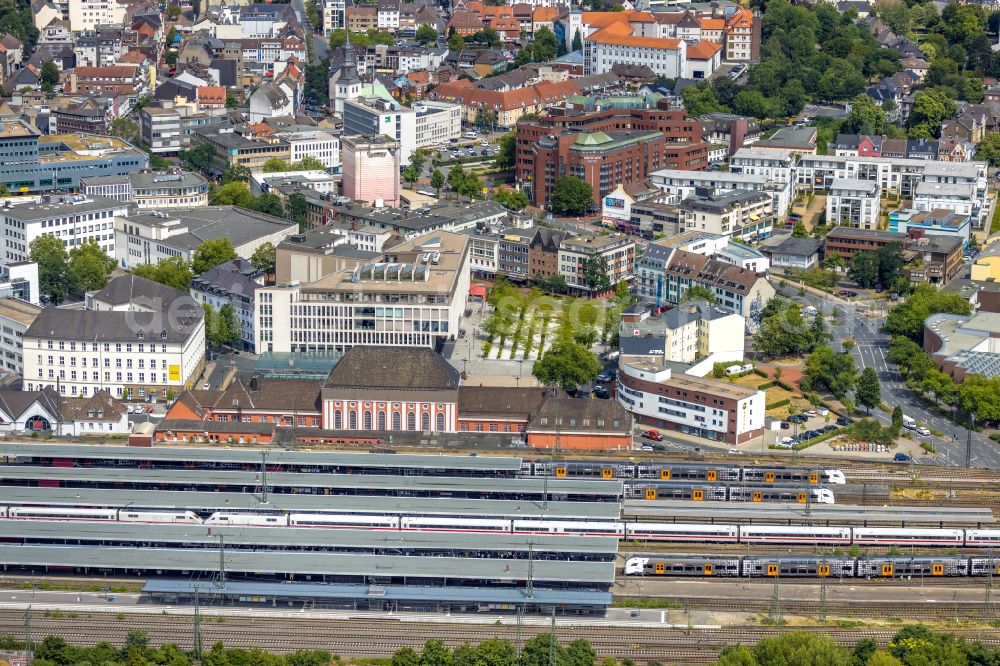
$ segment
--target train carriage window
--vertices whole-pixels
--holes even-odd
[[[931,569],[932,576],[944,576],[944,565],[941,563],[933,563]]]
[[[775,480],[775,473],[772,471],[767,471],[765,474],[764,478],[765,482],[769,483],[773,483]]]
[[[661,575],[665,573],[665,564],[661,562],[656,562],[654,571],[655,573]]]
[[[894,568],[893,564],[889,563],[884,563],[881,568],[882,576],[886,577],[890,577],[894,575]]]
[[[763,498],[763,493],[760,491],[753,491],[752,496],[752,501],[755,502],[762,502]]]
[[[692,491],[692,495],[691,499],[694,501],[704,501],[704,490],[700,489],[695,489]]]
[[[817,575],[821,577],[825,577],[830,575],[830,564],[820,564],[817,569]]]
[[[555,476],[558,477],[566,477],[567,473],[566,467],[556,467],[555,470]]]
[[[769,577],[774,577],[778,576],[779,572],[779,568],[777,564],[768,564],[766,570],[766,575]]]
[[[714,481],[713,482],[717,480],[717,471],[715,470],[707,470],[706,475],[706,480],[710,481]]]
[[[608,467],[604,467],[606,468],[602,468],[601,473],[602,478],[608,479],[613,478],[614,474],[613,473],[613,469]]]
[[[714,575],[714,565],[711,563],[705,563],[703,566],[703,574],[709,576]]]
[[[646,488],[644,493],[645,499],[650,500],[655,500],[657,496],[657,492],[655,488]]]
[[[819,483],[819,474],[816,472],[810,472],[809,477],[809,483],[814,485]]]
[[[671,470],[669,469],[662,469],[660,475],[661,479],[664,480],[669,480],[671,477]]]

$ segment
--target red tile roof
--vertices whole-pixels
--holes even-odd
[[[695,44],[687,47],[687,59],[692,60],[708,60],[715,56],[721,49],[721,45],[705,40],[701,40]]]

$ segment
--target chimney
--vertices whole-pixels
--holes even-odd
[[[748,127],[748,120],[745,118],[739,118],[730,121],[730,140],[729,153],[731,157],[739,148],[743,147]]]

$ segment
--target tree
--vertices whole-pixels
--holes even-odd
[[[525,642],[521,655],[520,666],[552,666],[553,662],[557,666],[563,666],[565,662],[565,650],[550,632],[534,636]]]
[[[309,205],[308,200],[302,192],[295,192],[287,197],[286,214],[288,219],[298,224],[300,232],[306,228]]]
[[[475,120],[475,125],[481,130],[487,130],[495,127],[497,120],[497,115],[495,110],[487,108],[481,108],[476,111]]]
[[[793,227],[792,233],[792,237],[799,238],[804,238],[809,236],[808,231],[805,225],[801,219],[796,221]]]
[[[593,207],[593,191],[591,186],[586,182],[574,176],[562,176],[556,182],[552,190],[550,206],[553,212],[563,214],[578,214],[585,213]]]
[[[181,257],[169,257],[159,261],[156,265],[142,264],[135,266],[132,270],[133,274],[169,286],[186,291],[190,286],[193,276],[190,266]]]
[[[179,17],[182,12],[181,7],[175,4],[172,4],[167,7],[166,12],[170,19],[175,20]]]
[[[477,666],[517,666],[518,659],[515,647],[510,641],[498,638],[492,638],[484,641],[479,644],[476,649]]]
[[[572,51],[582,51],[582,43],[581,34],[579,29],[577,29],[574,35],[572,43]]]
[[[71,249],[68,255],[68,267],[74,293],[81,293],[103,288],[107,283],[110,275],[116,265],[115,260],[107,255],[104,249],[92,239],[88,239],[81,244]]]
[[[234,347],[240,343],[242,336],[242,331],[240,321],[235,311],[234,307],[230,304],[224,304],[219,311],[219,323],[221,328],[222,338],[222,343]]]
[[[262,171],[265,173],[274,173],[289,171],[289,164],[285,161],[278,158],[271,158],[266,160],[262,166]]]
[[[886,113],[871,97],[863,93],[856,96],[851,103],[851,108],[844,130],[855,134],[876,135],[884,134],[887,121]]]
[[[440,197],[440,189],[444,186],[445,182],[445,177],[443,173],[438,169],[434,169],[431,174],[430,185],[435,188],[438,197]]]
[[[465,38],[460,34],[456,32],[448,36],[447,42],[449,50],[453,52],[461,52],[465,47]]]
[[[231,305],[223,306],[222,310],[229,308],[229,313],[224,314],[208,303],[203,303],[203,309],[205,317],[205,328],[206,342],[210,348],[218,348],[224,345],[232,345],[238,343],[240,339],[240,333],[239,322]],[[236,326],[232,327],[234,319]]]
[[[220,184],[225,185],[234,182],[239,182],[248,183],[251,177],[251,171],[245,166],[238,164],[227,166],[220,179]]]
[[[870,415],[871,408],[876,407],[881,403],[880,382],[877,373],[873,367],[866,367],[859,377],[855,394],[855,398],[858,404],[864,406]]]
[[[825,324],[822,314],[818,313],[813,319],[812,323],[810,326],[810,336],[812,340],[812,347],[814,348],[818,345],[827,343],[831,337]]]
[[[760,91],[746,89],[737,93],[733,101],[733,109],[736,113],[761,119],[774,115],[776,110],[771,100],[765,97]]]
[[[10,197],[11,193],[9,188],[6,183],[0,182],[0,197]]]
[[[69,258],[62,241],[53,236],[38,236],[29,244],[29,260],[38,264],[39,282],[39,288],[42,294],[48,296],[53,303],[57,304],[63,301],[72,290],[73,282],[69,267]]]
[[[110,128],[111,135],[116,137],[133,145],[139,145],[141,142],[140,128],[138,124],[127,118],[116,118],[111,121]]]
[[[787,666],[847,666],[848,658],[845,650],[839,646],[829,637],[818,633],[806,632],[789,632],[776,637],[770,637],[760,640],[751,652],[760,666],[781,664]]]
[[[500,137],[498,144],[498,152],[495,161],[497,168],[504,170],[511,169],[515,166],[516,156],[516,137],[514,133],[510,132]]]
[[[60,78],[60,73],[57,65],[53,61],[49,60],[43,63],[40,72],[40,81],[46,92],[50,92],[58,85]]]
[[[192,269],[195,275],[200,275],[214,267],[237,258],[236,253],[231,242],[227,237],[204,241],[194,252],[192,264]]]
[[[420,171],[418,170],[411,164],[406,166],[401,172],[401,176],[403,180],[411,185],[419,180],[420,175]]]
[[[714,292],[710,289],[702,285],[692,285],[684,292],[680,299],[681,303],[692,301],[705,301],[712,304],[717,303],[717,298]]]
[[[851,99],[860,93],[864,88],[866,84],[865,78],[858,69],[848,60],[841,58],[834,58],[827,67],[817,83],[817,92],[821,98],[831,101]]]
[[[889,312],[885,327],[888,332],[895,336],[905,336],[917,342],[922,340],[924,322],[931,314],[940,313],[966,315],[971,314],[971,304],[959,294],[941,292],[931,285],[921,284],[916,287],[911,295]],[[897,343],[894,337],[893,344]]]
[[[252,210],[276,217],[285,217],[285,209],[280,198],[272,192],[265,192],[253,199],[248,207]]]
[[[886,652],[880,651],[876,651],[864,664],[864,666],[903,666],[903,662]]]
[[[879,282],[882,287],[888,287],[894,283],[900,276],[900,272],[905,262],[903,255],[903,249],[901,244],[897,242],[892,242],[878,249],[875,253],[878,264],[878,272]]]
[[[588,384],[593,381],[601,370],[602,366],[596,355],[581,344],[572,340],[561,340],[546,350],[540,359],[535,362],[532,369],[532,373],[543,385],[569,387]]]
[[[683,89],[681,93],[684,107],[690,116],[695,117],[716,112],[722,112],[727,110],[716,97],[712,87],[706,83],[700,83],[694,86],[689,86]]]
[[[178,154],[182,163],[186,165],[189,169],[197,171],[207,171],[212,165],[215,154],[214,150],[211,145],[204,143],[199,143],[186,150],[180,150]]]
[[[265,242],[256,249],[252,254],[250,258],[250,262],[254,267],[268,275],[274,274],[275,268],[275,257],[276,253],[274,245],[269,242]]]
[[[959,406],[965,411],[973,415],[978,423],[1000,421],[1000,377],[985,378],[977,373],[966,376],[958,387]]]
[[[238,181],[233,181],[224,185],[211,189],[209,195],[209,205],[231,205],[249,208],[253,205],[255,198],[250,192],[249,188],[246,182]]]
[[[911,24],[910,8],[906,3],[899,0],[881,0],[874,5],[876,16],[898,35],[905,35],[909,32]]]
[[[428,46],[437,43],[439,36],[438,30],[429,24],[421,24],[417,29],[415,33],[415,40],[424,46]]]
[[[390,666],[419,666],[419,654],[410,647],[406,646],[397,650],[393,654],[390,661]]]
[[[596,652],[587,640],[583,639],[578,639],[569,644],[566,650],[566,666],[594,666],[596,659]]]
[[[957,111],[956,102],[945,92],[939,89],[922,89],[915,94],[912,110],[908,120],[908,136],[913,139],[926,138],[934,138],[939,133],[942,121],[955,115]]]
[[[420,654],[418,666],[451,666],[452,660],[452,655],[450,650],[444,645],[442,641],[435,639],[431,639],[426,642]]]
[[[611,283],[607,273],[609,269],[606,258],[600,252],[592,251],[588,255],[584,264],[583,277],[585,283],[593,292],[601,292],[606,291],[611,288]]]
[[[547,26],[543,26],[534,32],[532,44],[532,54],[536,62],[545,62],[550,61],[556,58],[558,49],[557,45],[557,41],[552,29]]]
[[[860,252],[855,254],[848,272],[849,277],[860,286],[864,288],[870,288],[875,287],[878,282],[879,274],[879,266],[877,254],[873,252]]]
[[[825,389],[838,398],[843,396],[855,386],[857,375],[853,359],[848,355],[835,351],[827,345],[823,344],[815,347],[812,353],[807,357],[801,385],[802,389],[814,391]]]
[[[518,190],[513,190],[504,188],[498,190],[493,197],[495,201],[509,209],[519,211],[529,204],[527,196],[522,192]]]
[[[985,135],[976,146],[975,157],[976,160],[986,160],[992,168],[1000,167],[1000,132],[990,132]]]

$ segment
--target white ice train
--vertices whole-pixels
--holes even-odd
[[[254,527],[293,527],[405,531],[537,534],[559,534],[583,536],[614,536],[631,540],[685,543],[713,543],[851,545],[891,546],[910,545],[941,547],[1000,547],[1000,529],[876,528],[862,527],[795,526],[596,521],[575,521],[376,515],[292,513],[288,514],[267,514],[216,512],[203,519],[192,511],[153,511],[118,509],[89,509],[54,507],[0,507],[0,518],[23,520],[105,521],[160,524],[176,523]]]

